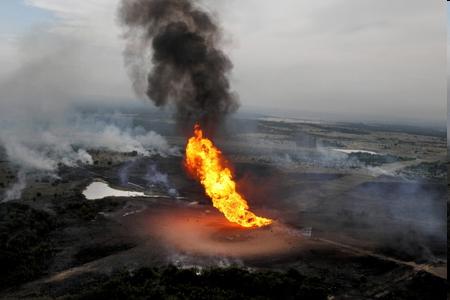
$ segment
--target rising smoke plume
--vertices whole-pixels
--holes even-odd
[[[129,70],[136,92],[140,95],[144,93],[159,107],[171,104],[175,105],[177,122],[182,128],[195,122],[200,122],[203,127],[212,130],[230,113],[235,111],[238,107],[236,95],[230,90],[228,75],[232,68],[232,64],[229,59],[219,47],[221,32],[211,15],[201,9],[194,0],[123,0],[119,13],[120,20],[129,30],[126,35],[127,45],[125,52],[125,62]],[[148,64],[146,54],[149,47],[152,47],[152,65],[149,72],[145,70]]]

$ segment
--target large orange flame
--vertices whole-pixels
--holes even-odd
[[[221,211],[229,221],[245,227],[261,227],[271,224],[272,220],[257,216],[249,210],[249,207],[246,201],[236,190],[236,185],[232,177],[231,170],[224,166],[222,155],[220,150],[214,146],[211,140],[203,137],[203,133],[199,125],[195,125],[194,130],[194,136],[189,139],[186,149],[186,155],[185,164],[189,172],[201,182],[205,189],[206,193],[212,200],[214,207]]]

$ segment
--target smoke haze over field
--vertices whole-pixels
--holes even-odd
[[[71,64],[79,59],[78,54],[84,50],[75,40],[67,39],[62,35],[37,31],[40,35],[40,39],[32,35],[24,37],[22,50],[27,58],[23,60],[20,68],[6,80],[0,83],[0,142],[4,146],[9,157],[20,166],[27,168],[49,171],[55,171],[59,162],[68,165],[74,165],[78,161],[89,164],[91,160],[85,150],[93,148],[101,148],[125,152],[136,151],[142,155],[149,155],[152,148],[156,151],[169,151],[169,147],[162,137],[153,132],[146,132],[142,129],[135,128],[129,124],[113,124],[114,116],[108,115],[101,118],[94,118],[84,116],[76,110],[76,106],[85,103],[81,100],[82,96],[78,91],[87,81],[82,70],[71,68]]]
[[[94,92],[95,82],[91,82],[85,75],[85,70],[78,65],[83,61],[82,55],[88,50],[77,39],[55,32],[51,32],[44,28],[36,28],[33,34],[23,36],[20,40],[18,51],[21,57],[19,67],[0,83],[0,145],[9,161],[18,169],[17,182],[9,187],[2,200],[8,200],[20,198],[29,174],[37,174],[41,176],[56,176],[59,167],[63,165],[72,167],[92,164],[93,160],[88,150],[100,149],[118,152],[130,152],[134,151],[143,156],[150,156],[154,154],[169,155],[176,153],[176,149],[171,148],[163,137],[152,131],[147,131],[128,122],[120,122],[111,111],[99,115],[82,113],[78,107],[89,103],[84,99],[97,98],[90,103],[94,108],[100,96],[87,96],[86,92],[91,88],[90,92]],[[136,102],[130,101],[131,106]],[[114,100],[109,100],[112,105]]]

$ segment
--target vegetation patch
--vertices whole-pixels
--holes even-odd
[[[93,220],[97,217],[100,212],[107,212],[112,211],[118,207],[123,203],[120,199],[112,198],[106,198],[93,201],[91,200],[85,200],[82,194],[74,197],[69,198],[65,198],[63,202],[61,199],[53,199],[54,208],[57,214],[61,217],[84,221],[88,221]]]
[[[195,269],[179,269],[173,266],[163,268],[144,268],[132,273],[128,272],[117,273],[96,283],[91,283],[78,289],[81,294],[62,297],[66,299],[197,299],[295,299],[327,299],[329,288],[317,278],[307,278],[294,270],[283,272],[267,271],[253,272],[235,267],[224,269],[215,268],[200,272]]]
[[[365,165],[375,167],[380,166],[384,164],[397,162],[402,161],[407,161],[414,160],[414,158],[403,157],[391,155],[381,155],[362,152],[353,152],[355,153],[350,153],[348,156],[349,159],[356,159]]]
[[[445,179],[447,175],[447,165],[442,162],[423,162],[416,165],[409,166],[401,170],[401,174],[411,179],[419,177],[425,178],[438,179]]]
[[[74,257],[76,261],[76,265],[84,264],[113,254],[133,248],[136,244],[128,243],[120,243],[116,244],[100,244],[88,245],[80,249]]]
[[[0,205],[0,236],[0,289],[15,286],[28,281],[35,279],[44,274],[52,260],[55,250],[50,242],[49,237],[50,232],[56,228],[57,223],[54,217],[45,212],[36,210],[26,205],[17,203],[5,203]]]

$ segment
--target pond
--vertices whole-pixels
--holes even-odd
[[[86,199],[91,200],[96,200],[101,199],[107,197],[147,197],[149,196],[142,192],[120,190],[112,188],[106,183],[99,181],[95,181],[86,187],[83,193]]]
[[[333,149],[333,150],[341,152],[348,154],[355,153],[365,153],[374,155],[378,155],[378,153],[371,151],[355,149]]]

